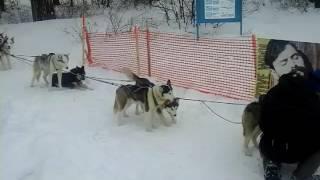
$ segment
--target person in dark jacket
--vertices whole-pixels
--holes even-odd
[[[320,176],[314,174],[320,164],[320,100],[317,94],[318,90],[316,84],[317,77],[311,73],[307,76],[301,76],[299,73],[293,72],[281,76],[278,84],[269,90],[261,103],[261,113],[259,125],[263,133],[259,145],[260,152],[263,160],[264,174],[266,180],[281,180],[280,170],[282,163],[297,163],[297,167],[290,178],[293,180],[320,180]]]

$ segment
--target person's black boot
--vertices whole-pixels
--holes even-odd
[[[264,174],[265,180],[281,180],[280,164],[272,162],[273,161],[268,160],[264,160],[263,163],[264,170]]]

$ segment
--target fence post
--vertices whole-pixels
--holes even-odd
[[[257,72],[258,74],[257,70],[258,72],[258,64],[257,60],[258,62],[257,52],[258,48],[257,47],[257,40],[255,34],[253,34],[251,40],[252,40],[253,56],[254,61],[255,77],[255,84],[253,92],[253,96],[256,96],[257,94],[257,88],[258,76]]]
[[[255,73],[255,77],[257,77],[257,40],[255,35],[253,33],[252,38],[252,47],[254,51],[253,52],[254,63]]]
[[[136,52],[137,66],[138,69],[137,70],[138,75],[140,75],[140,65],[139,50],[139,44],[138,40],[139,40],[138,34],[138,30],[137,26],[134,26],[135,43],[136,47],[134,48],[136,48]]]
[[[83,60],[82,65],[85,65],[85,43],[84,45],[85,41],[85,29],[84,31],[85,27],[84,28],[85,24],[85,20],[83,15],[82,18],[82,35],[81,39],[82,47],[82,62]]]
[[[92,64],[93,63],[91,49],[90,41],[89,36],[86,28],[85,30],[86,36],[87,48],[88,52],[87,53],[87,57],[89,64]]]
[[[151,59],[150,50],[151,52],[150,47],[150,34],[149,29],[147,24],[146,29],[146,34],[147,52],[148,68],[148,76],[151,77]]]
[[[91,53],[91,48],[90,44],[89,37],[86,27],[85,20],[85,16],[82,16],[82,42],[83,58],[82,56],[83,60],[83,65],[85,64],[84,60],[85,58],[84,59],[85,54],[88,61],[89,64],[92,64],[93,63]],[[87,47],[87,51],[85,51],[85,47],[84,49],[85,44],[86,42]]]

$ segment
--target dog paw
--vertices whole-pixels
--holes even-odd
[[[152,126],[152,129],[157,129],[157,126],[154,124],[152,124],[151,128]]]
[[[247,156],[252,156],[252,152],[248,149],[244,149],[244,154]]]
[[[122,126],[124,123],[121,121],[117,121],[117,126]]]
[[[172,121],[173,124],[177,124],[177,119],[175,118],[173,118]]]
[[[137,111],[136,110],[135,115],[140,115],[141,113]]]

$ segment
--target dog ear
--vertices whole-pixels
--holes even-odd
[[[171,82],[169,78],[167,81],[167,84],[172,91],[172,89]]]

